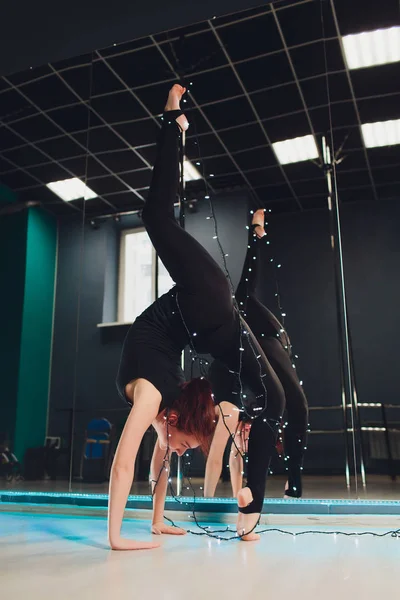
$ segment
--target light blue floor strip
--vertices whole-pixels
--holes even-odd
[[[268,498],[264,500],[263,512],[271,514],[290,514],[359,515],[365,514],[382,515],[400,515],[400,501],[387,501],[310,499],[290,500]],[[107,507],[108,494],[95,494],[44,492],[30,492],[8,491],[0,491],[0,503],[15,503],[29,505],[65,505],[87,507]],[[195,509],[196,511],[212,513],[232,513],[237,511],[236,501],[232,498],[197,498],[193,501],[193,497],[180,497],[176,499],[169,496],[166,501],[166,509],[177,511],[181,510],[185,512]],[[129,496],[127,508],[134,509],[151,509],[151,496],[138,496]]]

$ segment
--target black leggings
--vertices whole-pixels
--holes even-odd
[[[249,440],[248,471],[248,485],[252,491],[254,500],[243,512],[261,512],[267,473],[276,442],[279,425],[284,409],[285,397],[282,385],[245,321],[239,317],[233,305],[231,289],[226,277],[218,265],[202,245],[178,225],[174,217],[174,204],[177,198],[179,182],[179,160],[180,132],[175,120],[179,113],[172,111],[164,115],[164,122],[158,142],[158,151],[148,198],[142,213],[142,219],[157,253],[177,286],[179,305],[183,320],[192,337],[192,343],[201,338],[205,344],[202,349],[224,362],[227,367],[237,372],[258,399],[258,404],[246,407],[254,418]]]
[[[308,406],[306,397],[296,372],[292,358],[290,340],[285,329],[272,312],[267,309],[257,298],[256,291],[261,276],[262,252],[262,246],[265,242],[265,238],[260,239],[249,229],[248,249],[241,277],[236,293],[236,298],[241,311],[263,350],[265,355],[281,382],[285,393],[287,422],[284,427],[284,437],[285,459],[289,485],[286,494],[293,497],[300,497],[302,493],[301,471],[306,445],[308,422]]]

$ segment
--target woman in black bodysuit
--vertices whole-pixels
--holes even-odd
[[[306,441],[308,422],[308,409],[307,400],[293,364],[290,340],[284,328],[275,316],[257,298],[256,290],[261,276],[261,245],[265,237],[264,222],[264,209],[259,209],[254,213],[249,231],[248,247],[240,281],[236,293],[236,297],[240,311],[251,329],[283,386],[286,400],[287,424],[284,431],[285,462],[288,478],[285,488],[285,497],[301,498],[302,494],[302,484],[301,471]],[[218,406],[219,420],[213,438],[208,457],[206,468],[204,491],[204,496],[214,496],[215,488],[221,473],[223,453],[229,436],[233,440],[229,463],[233,493],[237,495],[237,488],[240,484],[243,467],[242,454],[248,433],[239,419],[240,404],[236,381],[234,377],[219,360],[214,360],[209,370],[208,378],[212,386],[215,402]],[[251,392],[245,389],[246,395]]]
[[[117,381],[118,393],[133,406],[118,445],[111,473],[109,511],[109,541],[113,549],[134,549],[155,546],[121,538],[120,531],[126,501],[132,484],[135,458],[143,435],[152,423],[160,440],[158,462],[161,466],[154,501],[160,508],[168,469],[163,467],[170,451],[181,453],[187,448],[198,446],[214,415],[206,390],[191,382],[182,390],[184,380],[180,360],[182,350],[190,342],[199,353],[209,353],[221,362],[252,391],[252,398],[243,398],[244,410],[252,422],[248,453],[248,485],[238,493],[238,530],[246,542],[259,538],[253,531],[262,509],[267,472],[284,409],[285,397],[281,383],[265,357],[255,337],[234,305],[227,278],[206,250],[177,223],[173,215],[179,180],[179,152],[181,132],[188,126],[179,104],[185,89],[175,84],[169,94],[148,198],[142,213],[142,219],[153,244],[176,286],[150,306],[133,324],[125,340]],[[169,532],[157,514],[157,532]]]

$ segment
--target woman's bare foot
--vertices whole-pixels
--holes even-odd
[[[257,224],[257,226],[254,230],[258,238],[263,238],[266,234],[264,227],[264,213],[265,213],[264,209],[258,209],[253,215],[252,223],[253,225]]]
[[[119,539],[109,543],[112,550],[122,551],[137,550],[142,550],[153,549],[159,547],[160,545],[159,543],[151,542],[141,542],[127,539],[123,538],[119,538]]]
[[[186,89],[178,84],[174,84],[170,90],[167,102],[164,110],[165,112],[173,110],[180,110],[180,102],[183,95],[186,91]],[[186,115],[182,115],[176,119],[176,123],[177,122],[182,131],[188,130],[189,124],[185,116]]]
[[[237,533],[242,536],[241,541],[256,541],[260,539],[260,535],[255,533],[254,530],[258,522],[260,517],[259,513],[254,513],[246,514],[239,512],[237,522]],[[246,487],[239,491],[237,498],[239,507],[243,508],[249,505],[254,500],[250,488]],[[246,532],[250,532],[247,535]]]

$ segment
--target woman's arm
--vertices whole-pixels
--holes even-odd
[[[151,464],[151,478],[153,497],[153,506],[152,533],[160,535],[164,534],[183,535],[187,532],[185,530],[177,527],[166,525],[164,522],[164,512],[170,467],[170,458],[171,454],[160,448],[159,440],[157,439],[154,449]]]
[[[132,485],[136,458],[139,447],[145,432],[157,416],[161,400],[161,395],[151,383],[145,380],[138,380],[133,387],[133,406],[122,433],[114,459],[111,472],[109,495],[108,528],[108,537],[111,548],[115,550],[130,550],[156,547],[160,544],[149,542],[139,542],[123,539],[120,533],[126,503]]]
[[[216,488],[221,474],[223,457],[226,445],[230,435],[234,434],[239,418],[239,412],[236,406],[228,402],[222,401],[216,408],[216,414],[219,415],[218,421],[213,438],[207,460],[205,473],[204,492],[204,497],[214,497]]]

